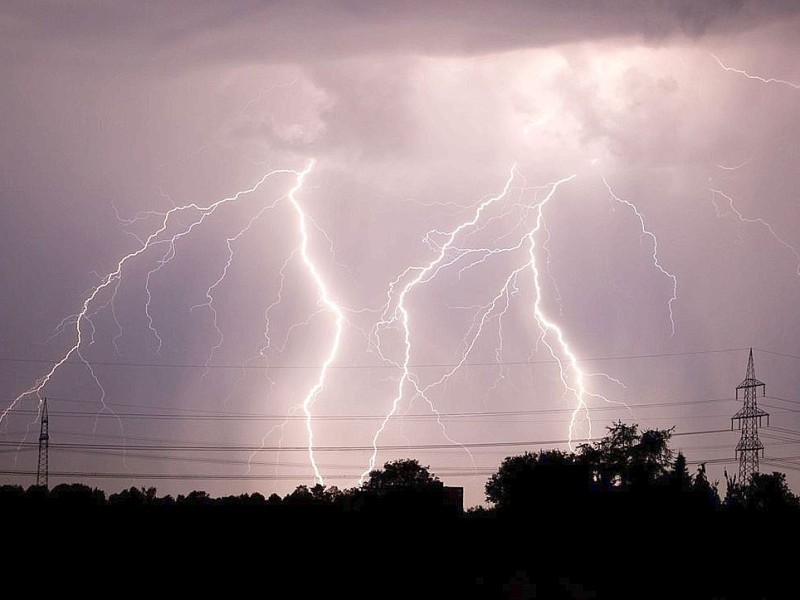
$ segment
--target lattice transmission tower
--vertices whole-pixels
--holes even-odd
[[[762,420],[766,417],[767,427],[769,423],[769,414],[757,407],[757,394],[758,388],[762,388],[762,398],[765,394],[765,384],[755,377],[753,354],[751,347],[745,379],[736,387],[736,400],[742,391],[744,405],[731,419],[731,427],[733,431],[735,422],[741,430],[741,436],[735,450],[739,461],[739,482],[746,485],[754,473],[759,472],[759,457],[764,455],[764,447],[758,436],[758,429],[762,424]]]
[[[49,440],[49,421],[47,403],[47,398],[44,398],[43,401],[41,415],[41,423],[39,441],[38,466],[37,471],[36,485],[47,488],[49,476],[48,470]]]

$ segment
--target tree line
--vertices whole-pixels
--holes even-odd
[[[760,473],[744,483],[730,477],[723,496],[717,481],[710,481],[702,464],[691,473],[684,456],[670,448],[672,430],[646,429],[619,422],[609,427],[603,439],[577,447],[574,452],[543,450],[506,457],[485,483],[486,506],[461,511],[458,494],[416,459],[394,460],[371,472],[362,485],[348,489],[305,484],[282,496],[256,493],[216,497],[199,490],[175,497],[159,495],[156,488],[133,487],[112,494],[81,484],[61,484],[50,489],[7,485],[0,487],[1,530],[11,555],[38,566],[30,557],[48,556],[47,566],[67,564],[90,579],[101,573],[159,574],[158,590],[169,580],[174,594],[183,597],[193,590],[207,595],[214,573],[227,593],[238,583],[240,593],[252,593],[254,582],[301,597],[324,597],[339,589],[351,597],[359,591],[375,597],[459,598],[662,598],[733,599],[790,598],[796,596],[796,568],[791,543],[800,536],[800,506],[782,473]],[[21,571],[5,562],[5,571],[11,578]]]
[[[537,516],[544,511],[566,514],[576,511],[648,511],[657,510],[693,514],[711,511],[800,512],[800,499],[789,489],[784,473],[756,473],[748,482],[727,476],[725,497],[720,498],[718,482],[709,481],[703,463],[693,475],[682,452],[675,453],[669,445],[673,429],[648,429],[640,432],[638,425],[618,422],[608,427],[605,436],[598,441],[581,445],[573,452],[550,449],[507,457],[485,484],[485,495],[489,508],[475,507],[465,511],[468,518]],[[449,515],[460,513],[460,498],[425,466],[410,458],[386,462],[382,469],[373,470],[361,486],[343,490],[318,484],[313,486],[301,485],[283,497],[273,493],[267,497],[259,493],[214,497],[199,489],[176,497],[158,495],[156,488],[132,487],[107,496],[102,490],[78,483],[60,484],[49,490],[34,485],[26,489],[17,485],[0,485],[0,504],[23,506],[35,505],[132,507],[153,506],[195,507],[200,506],[257,506],[364,513],[389,511]]]

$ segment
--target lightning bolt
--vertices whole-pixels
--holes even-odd
[[[152,293],[150,287],[152,276],[159,271],[170,262],[175,255],[175,247],[174,238],[167,242],[168,248],[164,254],[157,262],[157,266],[149,270],[146,275],[144,288],[147,296],[144,308],[148,328],[156,339],[157,343],[156,353],[160,356],[163,345],[163,340],[155,326],[153,317],[150,309],[152,302]]]
[[[325,282],[310,255],[308,249],[309,238],[307,223],[308,219],[296,197],[297,193],[301,188],[306,177],[313,167],[313,159],[304,171],[300,172],[297,177],[295,186],[289,191],[288,198],[297,215],[299,234],[301,239],[300,248],[300,256],[317,288],[319,295],[319,304],[324,306],[334,317],[335,330],[328,354],[320,370],[317,381],[310,389],[302,402],[308,443],[308,455],[314,474],[316,483],[324,484],[324,480],[316,461],[314,453],[314,436],[311,410],[316,400],[323,389],[328,370],[335,360],[338,353],[346,319],[341,308],[331,297]]]
[[[558,365],[560,379],[564,388],[575,396],[576,405],[571,417],[569,427],[569,448],[573,448],[574,433],[579,413],[583,410],[588,423],[588,431],[587,438],[591,438],[591,421],[588,414],[587,395],[595,395],[589,393],[585,384],[585,375],[581,369],[576,356],[569,346],[561,328],[547,317],[542,307],[543,296],[541,286],[536,254],[536,234],[544,227],[544,209],[554,195],[559,186],[574,179],[578,175],[572,175],[556,182],[541,203],[537,204],[535,208],[536,216],[535,225],[526,236],[529,242],[529,255],[530,259],[527,265],[532,272],[535,295],[533,307],[534,316],[542,332],[541,339]],[[548,343],[548,334],[553,334],[564,358],[555,351],[554,344]],[[568,374],[571,370],[574,375],[575,385],[570,384]]]
[[[800,89],[800,84],[776,78],[766,78],[751,74],[744,70],[726,66],[715,54],[711,53],[710,55],[717,62],[720,67],[726,71],[736,73],[752,80],[756,80],[768,84],[776,84],[785,85],[796,89]]]
[[[233,244],[253,227],[254,224],[268,211],[274,209],[283,198],[280,198],[271,204],[263,207],[259,212],[250,219],[246,225],[233,236],[226,239],[227,255],[227,259],[222,271],[218,278],[210,285],[205,294],[206,302],[191,306],[189,311],[193,311],[205,307],[212,313],[212,324],[217,336],[217,342],[211,349],[205,364],[206,368],[203,375],[204,378],[208,373],[211,362],[216,351],[221,348],[224,341],[224,337],[218,322],[218,313],[214,301],[214,292],[222,283],[226,277],[234,259],[234,249]],[[283,269],[281,272],[281,287],[283,282]]]
[[[259,358],[269,359],[268,352],[272,351],[276,354],[283,353],[295,331],[310,324],[316,317],[326,312],[326,308],[335,315],[336,333],[333,340],[332,357],[337,353],[344,323],[353,326],[351,322],[344,318],[344,309],[333,302],[321,277],[315,277],[313,273],[320,274],[307,253],[308,233],[306,224],[310,223],[327,240],[332,262],[350,273],[349,269],[337,259],[331,238],[320,225],[303,211],[298,202],[294,201],[293,206],[298,217],[300,245],[291,252],[282,265],[279,271],[279,284],[275,298],[264,311],[264,341],[258,351],[258,355],[251,358],[245,364]],[[292,324],[287,330],[281,343],[273,343],[271,336],[271,312],[283,302],[283,294],[287,268],[299,252],[320,293],[320,299],[318,303],[326,307],[317,309],[303,321]],[[309,443],[308,449],[317,482],[324,483],[313,454],[313,436],[310,410],[316,397],[321,393],[325,375],[333,359],[322,367],[318,383],[319,387],[312,388],[303,403],[290,408],[285,421],[269,430],[262,439],[262,449],[268,438],[276,431],[281,432],[277,447],[281,445],[285,427],[289,419],[298,411],[304,412]],[[252,462],[259,450],[254,450],[247,461],[247,471],[249,474]],[[274,384],[265,369],[265,375],[271,384]],[[303,176],[312,170],[312,162]],[[330,310],[332,306],[336,306],[338,310]]]
[[[559,309],[559,314],[563,314],[563,303],[561,294],[557,283],[554,277],[552,276],[550,268],[551,258],[551,253],[548,246],[551,237],[549,229],[545,225],[544,228],[546,237],[542,243],[542,249],[545,254],[545,271],[549,278],[555,294],[555,299]]]
[[[399,322],[402,328],[404,353],[401,365],[402,372],[397,387],[396,393],[392,401],[390,410],[382,421],[372,440],[372,452],[367,469],[360,476],[360,484],[376,466],[379,439],[391,418],[395,415],[403,399],[406,385],[410,383],[419,391],[409,367],[412,350],[410,315],[406,303],[406,298],[417,286],[432,279],[443,267],[453,263],[453,259],[446,263],[447,252],[453,247],[456,237],[463,231],[476,225],[487,208],[503,199],[509,192],[517,168],[514,164],[502,192],[483,201],[477,206],[471,219],[465,221],[449,232],[435,232],[445,238],[442,244],[429,243],[438,246],[438,255],[425,266],[409,267],[390,284],[387,294],[387,301],[381,319],[375,326],[377,346],[380,350],[380,330]],[[416,271],[416,275],[402,287],[393,312],[391,306],[395,287],[406,277]],[[430,240],[432,235],[428,234],[425,239]]]
[[[716,165],[719,169],[726,171],[734,171],[738,170],[742,168],[748,164],[753,160],[752,156],[744,161],[734,166]]]
[[[426,402],[435,416],[445,438],[457,444],[448,434],[430,395],[433,390],[446,384],[466,363],[491,321],[496,319],[498,343],[494,357],[501,364],[503,349],[503,319],[507,314],[513,298],[520,293],[519,279],[529,272],[534,290],[532,314],[541,333],[540,337],[558,366],[560,379],[565,391],[576,399],[568,430],[571,447],[580,415],[585,414],[591,436],[587,397],[608,399],[587,389],[586,378],[602,376],[622,386],[620,381],[602,373],[583,373],[563,330],[544,310],[540,276],[537,238],[543,229],[548,236],[540,243],[549,263],[549,252],[546,247],[549,236],[543,212],[562,185],[573,180],[577,175],[566,177],[546,186],[535,188],[536,194],[532,203],[516,202],[498,214],[484,219],[490,209],[507,201],[518,173],[515,165],[511,169],[502,191],[477,202],[471,207],[471,216],[449,231],[431,230],[423,240],[435,255],[430,261],[406,269],[389,285],[386,304],[380,310],[364,309],[353,313],[377,312],[381,315],[371,335],[362,331],[371,351],[376,350],[383,360],[402,370],[389,410],[372,438],[372,454],[361,481],[375,467],[379,440],[409,391]],[[317,483],[325,483],[314,453],[313,406],[324,389],[329,370],[338,356],[345,324],[354,325],[345,317],[345,309],[334,300],[319,268],[309,252],[311,226],[327,239],[332,258],[336,262],[332,241],[306,213],[297,197],[314,165],[313,159],[303,171],[277,170],[267,173],[253,186],[207,206],[192,204],[176,206],[165,212],[146,211],[138,214],[126,224],[158,216],[160,222],[152,233],[139,239],[139,247],[119,260],[115,269],[106,275],[88,293],[79,312],[63,320],[56,329],[58,334],[74,329],[75,343],[48,372],[12,402],[0,416],[0,424],[22,399],[31,394],[41,398],[41,393],[62,366],[74,356],[82,362],[100,391],[100,404],[108,411],[105,389],[82,351],[94,342],[95,328],[91,318],[110,305],[112,310],[127,265],[152,250],[164,248],[144,281],[147,298],[145,313],[150,317],[150,278],[174,259],[178,242],[210,218],[220,207],[253,193],[269,178],[278,174],[293,174],[296,182],[286,195],[263,207],[234,235],[226,239],[227,258],[220,274],[206,290],[205,302],[191,306],[190,310],[206,308],[212,313],[217,339],[206,362],[206,368],[224,339],[217,320],[215,292],[225,279],[234,260],[236,243],[265,213],[286,199],[296,214],[299,244],[282,264],[277,298],[265,309],[264,343],[258,356],[265,358],[270,348],[270,311],[281,302],[287,267],[298,254],[317,291],[319,308],[306,321],[290,327],[278,352],[284,349],[293,331],[325,312],[333,317],[334,330],[326,357],[313,384],[295,409],[304,415],[308,456]],[[437,277],[446,269],[459,265],[458,277],[500,255],[527,257],[508,273],[497,291],[486,304],[463,308],[477,309],[471,324],[462,340],[459,359],[453,367],[435,381],[422,385],[410,366],[413,353],[412,315],[408,303],[414,291]],[[516,223],[510,231],[494,239],[494,245],[474,247],[455,244],[461,238],[466,241],[506,218]],[[381,331],[398,328],[402,335],[402,359],[396,362],[386,357],[381,347]],[[609,194],[617,201],[631,208],[639,219],[643,235],[650,236],[654,243],[653,262],[665,274],[675,280],[659,263],[656,237],[646,228],[643,215],[633,204],[617,197],[603,178]],[[267,432],[261,444],[276,432],[283,436],[285,422]],[[499,243],[512,236],[517,240],[504,246]],[[148,326],[162,343],[150,318]],[[188,224],[177,223],[179,215],[183,221],[189,214]],[[536,218],[532,227],[528,220],[532,214]],[[540,190],[548,190],[540,200]]]
[[[600,176],[609,194],[615,201],[628,207],[634,212],[639,221],[642,236],[646,236],[651,239],[653,246],[652,260],[654,265],[661,273],[672,281],[672,294],[668,302],[669,317],[671,328],[671,336],[675,335],[675,325],[673,308],[673,304],[677,297],[677,279],[675,275],[664,268],[659,261],[658,252],[658,240],[654,233],[646,227],[644,216],[639,210],[636,205],[627,200],[618,197],[613,191],[604,176]]]
[[[150,272],[155,272],[171,259],[177,241],[190,233],[216,211],[220,207],[229,203],[235,202],[259,189],[268,179],[278,174],[296,174],[296,171],[283,169],[272,171],[266,174],[251,187],[215,202],[207,206],[201,206],[195,203],[175,207],[163,213],[151,211],[142,214],[142,218],[158,215],[161,221],[156,229],[139,243],[139,247],[121,258],[114,269],[101,278],[100,283],[93,287],[84,300],[78,313],[62,322],[65,326],[69,322],[74,329],[74,341],[70,348],[53,364],[51,368],[30,387],[17,396],[13,400],[0,415],[0,424],[7,419],[9,414],[23,399],[33,396],[39,399],[39,411],[42,404],[41,393],[57,374],[63,365],[75,357],[85,366],[90,376],[100,391],[101,414],[105,411],[115,415],[106,402],[106,392],[92,366],[83,353],[87,340],[91,344],[94,326],[90,319],[96,311],[92,307],[101,303],[101,298],[105,292],[111,291],[112,306],[118,287],[122,280],[124,270],[128,264],[157,246],[167,245],[168,249],[158,262],[160,266]],[[194,218],[188,226],[178,226],[178,232],[171,235],[167,233],[178,216],[193,212]],[[121,420],[117,418],[123,438],[124,432]]]
[[[361,483],[375,466],[377,457],[377,444],[389,421],[397,412],[408,388],[425,401],[438,418],[439,414],[429,396],[432,390],[447,383],[466,363],[490,321],[497,319],[498,344],[495,348],[495,358],[500,363],[503,350],[503,318],[508,312],[512,297],[519,293],[518,279],[528,273],[533,282],[534,296],[532,308],[533,316],[541,333],[540,337],[558,366],[560,380],[566,393],[575,397],[575,406],[570,420],[569,441],[571,448],[580,414],[585,413],[591,437],[591,421],[588,414],[587,398],[591,397],[623,406],[589,390],[585,381],[588,377],[605,377],[614,383],[624,386],[622,382],[603,373],[584,373],[560,326],[545,313],[538,265],[537,236],[543,229],[548,235],[541,247],[550,261],[546,243],[549,236],[544,219],[544,209],[562,185],[573,180],[577,175],[566,177],[546,186],[535,188],[536,196],[530,205],[516,205],[481,223],[484,214],[491,207],[507,199],[514,179],[519,176],[514,165],[501,193],[474,204],[472,216],[450,231],[431,230],[422,240],[437,255],[426,264],[406,268],[390,285],[381,318],[373,330],[375,345],[382,357],[387,360],[381,349],[381,331],[399,326],[402,333],[404,354],[401,362],[395,363],[402,371],[390,408],[373,437],[372,452],[367,469],[361,475]],[[462,340],[460,357],[454,366],[436,380],[422,387],[409,367],[412,351],[411,317],[407,302],[414,290],[437,277],[443,271],[469,256],[469,262],[458,270],[458,280],[466,272],[497,256],[516,253],[526,258],[517,267],[511,270],[493,297],[485,305],[452,307],[459,309],[476,310],[472,323]],[[499,219],[513,215],[518,206],[524,207],[522,218],[516,218],[512,231],[494,239],[496,243],[521,229],[522,233],[515,244],[505,246],[470,248],[456,246],[456,239],[463,236],[465,241]],[[529,214],[535,215],[535,224],[526,226]],[[543,199],[537,199],[540,190],[548,190]],[[503,376],[502,365],[501,370],[495,386]],[[439,419],[444,435],[450,439]]]
[[[776,233],[771,224],[761,218],[747,218],[735,207],[733,199],[721,191],[716,189],[710,188],[712,195],[712,203],[714,204],[718,217],[723,217],[724,215],[720,210],[715,197],[719,195],[727,201],[730,210],[741,223],[759,224],[767,230],[773,239],[786,248],[792,253],[797,261],[796,273],[800,276],[800,252],[792,245],[787,242]]]

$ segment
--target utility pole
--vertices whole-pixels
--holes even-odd
[[[42,487],[47,488],[49,475],[48,470],[49,441],[49,421],[47,403],[47,398],[44,398],[42,402],[40,435],[39,440],[38,467],[37,472],[36,485]]]
[[[769,426],[769,414],[757,407],[757,391],[760,386],[762,390],[762,398],[765,394],[765,384],[755,378],[753,354],[751,347],[745,379],[736,387],[736,400],[742,390],[744,405],[731,419],[731,429],[734,430],[734,421],[738,421],[737,425],[741,432],[741,436],[735,450],[739,460],[739,484],[748,484],[753,474],[759,471],[759,456],[764,454],[764,445],[759,441],[758,430],[762,423],[762,419],[766,417]]]

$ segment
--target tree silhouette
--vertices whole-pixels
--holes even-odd
[[[712,507],[716,507],[720,505],[720,499],[717,487],[717,482],[711,484],[708,480],[706,473],[705,463],[701,463],[699,467],[692,483],[692,492],[695,499],[701,506]]]
[[[668,445],[673,429],[653,429],[640,432],[636,424],[628,425],[620,421],[607,428],[607,435],[597,442],[579,445],[577,453],[554,450],[523,454],[505,459],[496,473],[491,476],[485,487],[486,499],[501,511],[509,511],[517,514],[537,508],[552,510],[569,510],[578,503],[586,503],[590,489],[598,492],[621,491],[646,491],[653,494],[657,485],[673,479],[678,489],[691,489],[691,479],[686,468],[686,460],[682,455],[671,465],[672,453]]]
[[[400,459],[385,463],[383,469],[374,470],[369,473],[369,478],[362,484],[362,489],[374,491],[405,490],[419,490],[442,489],[443,483],[437,477],[429,472],[429,467],[421,466],[416,459]]]
[[[729,478],[725,502],[726,506],[735,509],[744,509],[761,512],[782,512],[800,509],[800,498],[793,493],[787,485],[785,473],[774,472],[770,474],[760,473],[754,473],[749,481],[744,484],[736,481],[735,478]]]
[[[284,499],[284,503],[290,505],[319,505],[332,504],[338,501],[342,496],[342,492],[335,486],[328,487],[321,484],[317,484],[310,488],[305,485],[297,486],[293,492],[287,495]]]
[[[622,489],[626,490],[646,488],[657,482],[667,473],[673,453],[668,445],[674,428],[664,430],[654,429],[639,433],[637,424],[628,425],[619,421],[607,428],[608,434],[598,441],[590,444],[582,444],[578,447],[579,461],[590,467],[595,485],[601,490]]]
[[[486,484],[485,491],[487,500],[503,511],[518,511],[545,504],[561,504],[565,502],[574,502],[587,492],[589,483],[589,469],[577,459],[576,455],[558,450],[552,450],[536,453],[526,452],[520,456],[506,457],[496,473],[492,475]]]
[[[361,487],[350,491],[345,503],[353,510],[367,513],[401,515],[407,518],[427,518],[438,515],[451,514],[455,512],[455,505],[448,497],[443,483],[429,471],[429,467],[420,465],[416,459],[400,459],[385,463],[383,468],[371,471],[368,478]]]
[[[78,483],[56,485],[50,492],[50,498],[56,501],[62,506],[81,507],[100,506],[106,503],[105,493],[101,490]]]
[[[202,490],[194,490],[185,496],[179,495],[176,503],[191,506],[207,506],[213,504],[213,500],[209,494]]]
[[[15,507],[24,505],[26,498],[26,493],[23,487],[18,485],[9,485],[0,485],[0,506],[9,507]]]
[[[671,490],[679,492],[689,492],[693,487],[693,482],[692,477],[689,473],[686,459],[682,452],[679,452],[673,464],[672,468],[667,475],[667,481]]]
[[[789,489],[784,473],[774,472],[770,474],[762,473],[754,473],[752,477],[746,494],[748,507],[754,510],[765,511],[783,511],[800,508],[800,499]]]

